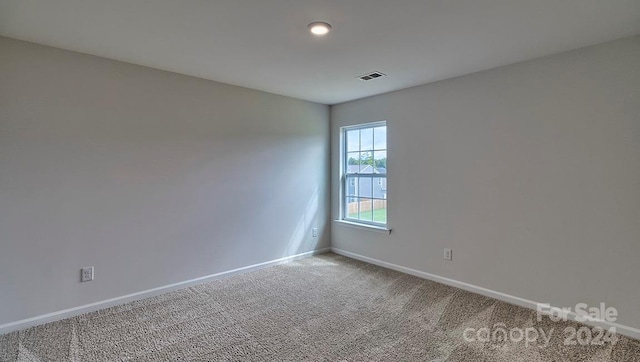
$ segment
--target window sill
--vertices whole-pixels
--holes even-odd
[[[335,220],[333,221],[339,225],[370,231],[380,233],[389,234],[391,233],[391,229],[386,227],[371,225],[367,224],[359,223],[343,220]]]

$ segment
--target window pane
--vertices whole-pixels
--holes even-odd
[[[357,219],[358,217],[358,199],[354,197],[346,197],[345,213],[347,217],[348,218]]]
[[[346,184],[345,189],[346,187],[345,194],[347,196],[357,196],[358,184],[358,177],[347,177],[346,182]]]
[[[387,165],[387,152],[386,150],[384,151],[374,151],[374,155],[375,173],[385,174],[387,173],[386,169]]]
[[[358,184],[358,196],[361,197],[365,197],[369,198],[373,197],[372,192],[372,178],[368,177],[364,177],[359,179]]]
[[[377,150],[383,149],[387,149],[386,131],[387,127],[385,126],[381,126],[383,127],[378,127],[374,128],[374,148]]]
[[[372,199],[360,198],[359,201],[359,219],[363,221],[369,221],[369,222],[373,221],[372,214],[372,209],[373,201]]]
[[[369,151],[370,152],[361,152],[359,157],[360,163],[360,173],[372,174],[374,171],[372,164],[373,164],[373,152]]]
[[[387,181],[386,177],[377,177],[373,178],[373,197],[375,198],[386,199],[387,197]]]
[[[350,130],[352,131],[347,131],[347,152],[358,151],[359,151],[359,130]]]
[[[371,128],[360,129],[360,151],[368,151],[373,150],[373,129]]]
[[[347,154],[347,161],[346,170],[345,170],[347,174],[354,173],[359,173],[360,156],[359,152],[351,152]]]
[[[385,223],[386,225],[387,219],[387,201],[385,200],[374,200],[374,203],[372,213],[373,221],[379,223]]]

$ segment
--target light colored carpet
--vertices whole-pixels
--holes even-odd
[[[489,327],[502,322],[507,328],[533,326],[561,330],[573,324],[536,320],[535,312],[461,290],[332,254],[325,254],[193,287],[151,298],[0,336],[0,361],[173,361],[178,360],[201,361],[245,360],[260,361],[458,361],[640,361],[640,341],[620,337],[616,345],[565,347],[563,335],[556,335],[547,347],[510,342],[465,342],[463,332],[466,327]]]

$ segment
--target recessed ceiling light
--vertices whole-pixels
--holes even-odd
[[[322,36],[327,34],[331,29],[331,25],[325,22],[314,22],[310,24],[309,23],[308,27],[311,33],[318,36]]]

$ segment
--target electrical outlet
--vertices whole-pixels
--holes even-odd
[[[81,282],[85,282],[94,280],[94,267],[92,266],[90,267],[85,267],[81,269]]]
[[[452,259],[452,250],[450,249],[445,248],[444,251],[444,259],[447,260],[451,261]]]
[[[318,228],[312,228],[312,237],[318,237]]]

